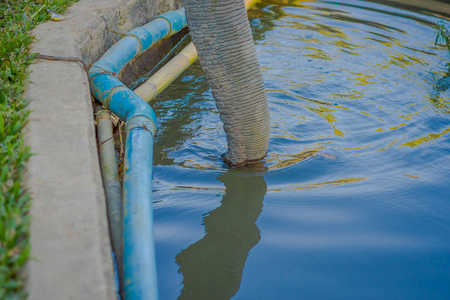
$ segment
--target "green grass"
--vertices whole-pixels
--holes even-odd
[[[29,258],[31,246],[29,242],[29,232],[30,216],[28,215],[31,199],[22,181],[27,162],[31,154],[31,150],[24,144],[23,131],[29,112],[27,108],[27,100],[23,98],[23,90],[27,75],[27,68],[32,61],[28,52],[30,44],[33,39],[28,32],[37,25],[50,19],[47,9],[57,12],[62,12],[71,4],[79,0],[45,0],[37,1],[15,0],[1,0],[0,7],[0,156],[0,299],[25,299],[27,295],[24,286],[25,282],[22,272],[22,268]]]
[[[442,22],[438,23],[438,26],[436,31],[436,35],[435,44],[441,44],[446,47],[450,58],[450,31],[446,29],[446,25],[443,20]],[[450,72],[450,62],[446,64]]]

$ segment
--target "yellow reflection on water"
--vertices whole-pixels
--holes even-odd
[[[420,66],[428,65],[428,63],[424,60],[412,55],[408,55],[404,53],[396,53],[392,54],[392,52],[388,51],[386,51],[386,53],[390,53],[392,55],[389,55],[390,59],[378,64],[374,65],[374,67],[376,67],[380,70],[386,69],[387,68],[393,65],[398,66],[404,68],[417,64],[422,65]],[[403,45],[398,44],[398,42],[395,44],[403,47]],[[392,45],[386,45],[388,44],[382,43],[389,47]]]
[[[319,183],[311,183],[303,185],[298,186],[290,185],[286,187],[281,188],[277,188],[267,189],[268,192],[279,191],[294,191],[306,189],[321,188],[321,187],[338,186],[351,184],[365,180],[369,178],[367,177],[347,177],[341,179],[330,181],[323,182]]]
[[[392,141],[386,146],[377,150],[365,153],[355,153],[352,155],[356,156],[360,156],[373,153],[384,151],[391,148],[398,142],[399,138],[397,138]],[[369,145],[365,145],[356,147],[344,147],[346,148],[334,146],[333,148],[343,149],[344,150],[349,151],[353,151],[360,150],[372,147],[376,147],[375,146],[374,144],[367,144]],[[377,131],[381,131],[385,129],[378,129],[380,130],[375,130]]]
[[[432,95],[430,96],[432,97],[427,98],[427,102],[428,100],[433,106],[436,109],[440,112],[442,112],[445,114],[450,114],[450,102],[448,99],[436,94]]]
[[[391,148],[398,142],[399,138],[397,138],[395,139],[385,147],[378,150],[375,152],[379,152],[384,151],[390,148]]]
[[[379,39],[371,37],[368,37],[367,39],[380,43],[385,46],[387,47],[391,47],[393,44],[392,42],[388,41],[386,41]],[[370,33],[374,34],[373,32]]]
[[[316,8],[314,6],[310,6],[302,3],[307,3],[318,2],[315,0],[306,0],[308,1],[300,0],[271,0],[270,3],[283,4],[291,6],[298,6],[303,8],[314,9]]]
[[[273,170],[285,168],[295,165],[309,158],[317,155],[324,157],[328,159],[337,160],[337,158],[332,155],[320,151],[326,147],[321,146],[295,154],[288,154],[282,155],[275,153],[269,153],[265,161],[269,164],[277,160],[277,163],[268,167],[269,170]]]
[[[346,80],[355,81],[355,85],[360,85],[365,86],[369,84],[375,84],[380,82],[378,81],[371,81],[369,80],[375,78],[375,75],[371,75],[362,73],[351,73],[357,75],[357,77],[353,78],[346,78]]]
[[[332,102],[321,100],[311,99],[299,97],[299,99],[303,99],[315,104],[328,106],[343,109],[350,109],[349,107],[341,106],[342,105],[337,105]]]
[[[304,55],[305,55],[311,58],[314,58],[326,60],[331,60],[331,59],[323,50],[309,46],[304,46],[303,48],[307,50],[312,50],[312,52],[310,51],[305,52]]]
[[[402,175],[412,178],[417,179],[421,178],[419,177],[421,176],[416,176],[405,174]]]
[[[345,39],[349,39],[349,37],[342,31],[335,27],[324,24],[316,23],[316,27],[315,30],[320,33],[327,37],[337,37],[343,40]]]
[[[340,186],[345,185],[352,184],[369,179],[369,177],[346,177],[344,178],[335,180],[316,183],[309,183],[302,185],[289,185],[284,187],[272,188],[268,188],[266,192],[294,191],[301,190],[318,188],[336,186]],[[215,190],[226,191],[226,187],[206,187],[188,186],[184,186],[176,185],[173,189],[184,189],[207,190]]]
[[[332,42],[333,45],[338,48],[342,48],[339,50],[343,51],[343,49],[354,50],[357,48],[359,48],[362,46],[355,45],[348,42],[344,40],[337,40]],[[353,52],[347,51],[345,52],[352,55],[361,55],[361,54]]]
[[[338,129],[334,123],[337,121],[336,117],[332,114],[335,110],[323,106],[319,106],[316,108],[308,106],[306,108],[312,112],[316,113],[317,114],[328,122],[333,129],[334,130],[334,134],[341,137],[345,137],[342,131]]]
[[[439,138],[445,134],[450,132],[450,128],[448,128],[443,131],[439,133],[435,134],[428,134],[428,135],[412,141],[410,141],[400,145],[399,147],[405,147],[403,146],[414,147],[418,147],[422,146],[422,144],[429,142],[434,142],[434,140]]]
[[[332,96],[334,96],[334,98],[345,99],[362,99],[365,94],[361,92],[357,91],[347,91],[343,93],[331,93]]]
[[[344,150],[358,150],[367,148],[372,147],[375,145],[370,145],[370,144],[368,145],[361,146],[357,147],[347,148],[341,148]],[[336,148],[338,148],[337,146]]]
[[[406,56],[402,54],[402,55],[396,53],[396,54],[390,56],[392,60],[390,62],[395,65],[402,67],[405,67],[409,65],[413,65],[414,63],[413,61],[406,59]]]
[[[408,120],[412,118],[414,116],[419,114],[419,112],[416,112],[411,114],[401,115],[399,113],[398,117],[400,117],[406,120]]]
[[[407,123],[403,123],[399,125],[394,127],[389,128],[389,130],[395,130],[407,125]]]
[[[272,129],[271,132],[271,136],[274,137],[280,138],[297,140],[301,140],[301,139],[292,135],[288,130],[285,130],[279,129],[283,127],[278,125],[278,128]],[[273,124],[276,125],[278,124]],[[299,123],[301,123],[300,121]]]

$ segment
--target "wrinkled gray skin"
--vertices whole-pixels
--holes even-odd
[[[191,32],[192,40],[197,50],[200,64],[211,87],[227,137],[228,149],[223,160],[230,166],[242,166],[263,159],[267,153],[270,127],[268,106],[263,81],[244,2],[243,0],[182,0],[186,11],[187,22]]]

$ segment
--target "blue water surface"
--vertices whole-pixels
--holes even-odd
[[[271,136],[268,156],[264,164],[243,170],[229,170],[223,164],[219,156],[226,151],[225,134],[208,85],[198,63],[194,64],[158,98],[155,108],[160,123],[155,142],[154,197],[155,236],[160,299],[450,299],[450,77],[446,65],[450,60],[446,48],[435,44],[436,25],[450,13],[410,5],[392,6],[400,1],[376,1],[339,0],[333,1],[262,1],[249,15],[268,96],[271,115]]]

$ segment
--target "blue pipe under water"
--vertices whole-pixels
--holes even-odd
[[[123,282],[125,299],[158,299],[155,253],[153,234],[152,190],[153,138],[156,127],[156,116],[151,106],[122,83],[117,76],[124,66],[160,40],[178,32],[186,26],[184,8],[163,14],[144,26],[132,30],[127,34],[112,47],[90,68],[89,75],[91,91],[95,98],[126,123],[127,132],[123,179],[123,259],[124,271]]]

